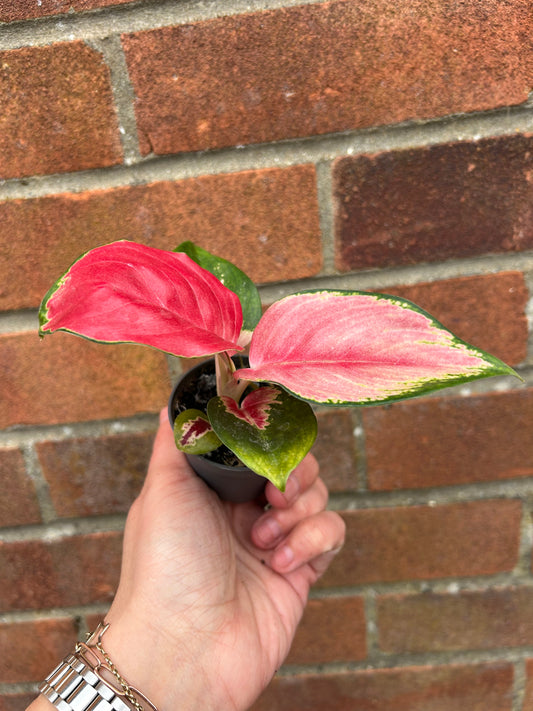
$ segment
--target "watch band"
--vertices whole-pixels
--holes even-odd
[[[132,707],[125,702],[118,691],[114,691],[110,685],[103,682],[83,660],[77,655],[69,654],[64,659],[39,687],[39,691],[60,711],[132,711]]]

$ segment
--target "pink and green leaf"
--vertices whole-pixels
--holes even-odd
[[[238,456],[241,461],[252,470],[270,480],[282,491],[291,472],[310,449],[316,437],[317,427],[316,419],[312,409],[307,403],[292,396],[280,388],[265,385],[246,396],[240,405],[231,398],[226,396],[213,398],[208,404],[207,413],[212,426],[221,441]]]
[[[206,415],[202,411],[195,409],[189,409],[180,413],[175,420],[174,425],[174,436],[176,445],[178,449],[188,454],[202,455],[214,450],[223,444],[214,432],[210,423]]]
[[[240,300],[243,313],[243,330],[252,332],[261,318],[262,312],[261,300],[257,288],[249,277],[231,262],[215,255],[187,240],[177,247],[175,251],[185,253],[200,266],[215,275],[227,288],[236,293]]]
[[[58,330],[66,331],[97,341],[110,343],[127,342],[143,344],[175,355],[190,357],[210,355],[218,352],[242,350],[238,342],[242,324],[242,311],[238,296],[224,285],[212,274],[198,265],[185,254],[162,250],[126,241],[119,241],[89,251],[75,262],[70,268],[51,288],[43,300],[39,313],[41,335]]]
[[[496,358],[458,339],[431,316],[411,302],[392,296],[363,292],[333,291],[316,291],[295,294],[278,301],[267,310],[254,332],[249,353],[250,368],[237,370],[235,376],[249,380],[276,382],[302,399],[333,405],[369,405],[402,399],[452,385],[494,375],[516,375],[512,369]]]

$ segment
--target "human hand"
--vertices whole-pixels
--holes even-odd
[[[221,502],[190,469],[184,456],[175,448],[172,431],[163,411],[146,481],[128,516],[125,534],[122,572],[118,592],[106,619],[110,624],[102,643],[121,674],[159,707],[160,711],[199,709],[206,711],[245,711],[266,686],[287,655],[311,586],[324,571],[344,540],[344,525],[337,513],[325,511],[328,490],[318,476],[317,461],[310,455],[292,473],[284,495],[269,483],[265,495],[272,508],[266,511],[259,503],[233,504]]]

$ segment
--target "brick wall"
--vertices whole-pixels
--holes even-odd
[[[320,411],[320,437],[315,449],[332,493],[331,506],[344,514],[348,529],[347,546],[316,589],[286,664],[253,711],[533,711],[533,381],[527,314],[533,279],[533,138],[531,0],[441,2],[390,0],[180,2],[176,0],[0,0],[0,373],[0,711],[20,711],[35,692],[35,684],[107,609],[117,582],[124,515],[142,483],[157,418],[181,365],[155,352],[131,346],[109,348],[60,335],[39,342],[35,309],[50,284],[82,250],[122,237],[169,249],[187,238],[235,262],[260,283],[264,303],[297,289],[321,286],[381,290],[413,298],[461,336],[516,366],[525,382],[496,379],[383,408]]]

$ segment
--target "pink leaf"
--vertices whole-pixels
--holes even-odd
[[[93,250],[82,256],[52,288],[43,301],[40,312],[41,334],[63,329],[96,341],[141,343],[177,355],[188,357],[208,355],[226,350],[243,350],[237,343],[242,325],[242,311],[238,297],[209,272],[199,266],[185,254],[161,250],[127,241],[119,241]]]
[[[363,292],[332,292],[323,291],[295,294],[277,302],[267,310],[254,332],[249,355],[250,368],[238,370],[234,376],[251,380],[276,382],[303,399],[331,404],[369,404],[408,397],[449,385],[494,374],[513,374],[512,370],[495,358],[459,340],[426,313],[411,303],[398,298]]]
[[[265,429],[269,423],[269,413],[271,405],[279,400],[280,391],[276,388],[270,387],[263,387],[254,391],[245,397],[240,406],[236,403],[234,399],[228,396],[220,397],[229,413],[249,424],[254,426],[261,430]]]

